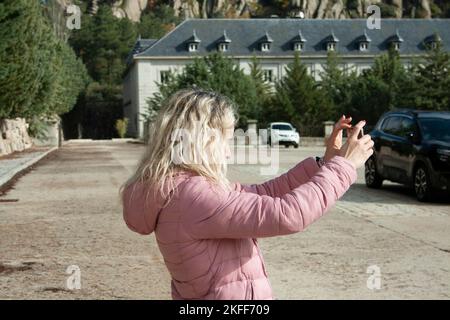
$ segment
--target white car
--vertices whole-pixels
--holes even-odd
[[[285,145],[286,148],[292,145],[296,148],[298,148],[300,142],[300,138],[299,134],[295,128],[290,123],[284,122],[273,122],[269,124],[267,135],[268,137],[268,144],[272,146],[279,144],[280,145]]]

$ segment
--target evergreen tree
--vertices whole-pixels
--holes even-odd
[[[270,118],[270,101],[273,94],[274,89],[272,85],[266,81],[264,81],[263,75],[263,71],[261,67],[259,59],[254,55],[251,60],[250,69],[250,76],[255,84],[256,94],[256,104],[260,115],[259,120],[260,121],[259,126],[261,127],[267,125],[267,119]]]
[[[137,37],[136,25],[128,19],[119,19],[113,15],[110,6],[104,4],[99,7],[96,16],[91,16],[87,14],[82,14],[82,28],[73,32],[69,41],[74,48],[78,56],[81,57],[87,67],[89,74],[93,80],[102,83],[107,83],[111,85],[118,85],[122,83],[122,75],[125,69],[125,60]]]
[[[173,8],[166,4],[163,4],[144,12],[141,17],[141,20],[138,26],[138,32],[141,37],[147,39],[159,39],[181,22],[181,17],[176,17]]]
[[[357,77],[351,77],[347,81],[350,98],[345,100],[342,109],[342,113],[347,114],[351,114],[356,121],[364,119],[368,122],[369,126],[374,125],[378,118],[385,112],[394,109],[406,107],[412,108],[408,95],[413,85],[410,74],[404,67],[399,57],[398,53],[391,49],[388,54],[382,55],[376,58],[374,64],[371,69],[365,70],[362,74]]]
[[[433,110],[450,110],[450,54],[442,50],[442,45],[438,42],[436,48],[430,48],[423,60],[416,63],[413,68],[414,76],[414,83],[415,87],[410,91],[413,96],[411,98],[414,102],[414,107],[418,109]]]
[[[344,106],[348,104],[348,102],[351,98],[351,94],[350,85],[355,75],[354,71],[347,70],[343,70],[340,66],[341,61],[338,55],[334,51],[328,52],[326,63],[323,67],[323,70],[320,74],[320,87],[327,99],[327,103],[330,107],[330,119],[338,119],[344,112]]]
[[[158,84],[160,92],[149,99],[146,117],[150,119],[160,107],[164,100],[178,90],[186,88],[195,87],[215,91],[224,95],[231,99],[236,105],[239,116],[240,125],[245,126],[247,119],[257,119],[259,110],[256,103],[257,99],[255,84],[250,76],[245,74],[233,60],[224,56],[220,53],[215,53],[208,56],[195,59],[193,63],[187,65],[180,74],[171,76],[167,82],[163,84]]]
[[[44,10],[37,1],[18,0],[20,1],[5,1],[0,4],[0,118],[13,117],[24,117],[29,119],[44,116],[49,116],[66,112],[72,108],[79,93],[83,88],[87,79],[85,69],[72,50],[57,34],[57,30],[53,29],[48,17],[44,15]]]
[[[298,128],[301,134],[311,135],[318,135],[321,131],[321,121],[329,120],[330,114],[330,107],[325,96],[316,83],[312,76],[308,74],[307,68],[300,60],[300,56],[296,53],[293,62],[288,65],[285,77],[276,83],[276,92],[271,105],[271,109],[273,116],[272,120],[281,121],[290,121]]]
[[[49,78],[49,63],[48,58],[51,51],[50,30],[43,19],[40,6],[37,1],[17,0],[7,0],[0,3],[0,118],[28,115],[29,108],[32,104],[40,89],[41,83]]]

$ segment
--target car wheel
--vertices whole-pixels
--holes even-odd
[[[285,148],[289,148],[289,144],[286,143],[285,146]]]
[[[294,146],[295,149],[299,148],[299,144],[297,143],[295,143]]]
[[[366,186],[370,188],[380,188],[382,184],[383,180],[381,176],[377,173],[375,159],[372,157],[366,161],[365,166],[365,178]]]
[[[427,201],[431,199],[432,191],[431,185],[429,177],[426,167],[422,165],[415,170],[414,177],[414,189],[416,196],[419,201]]]

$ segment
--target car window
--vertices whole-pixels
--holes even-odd
[[[383,131],[385,131],[385,129],[387,126],[389,122],[392,117],[387,117],[389,118],[385,118],[382,123],[380,129]]]
[[[421,123],[423,138],[427,140],[433,140],[450,141],[450,119],[442,118],[423,118],[418,121]]]
[[[395,117],[388,118],[387,124],[383,123],[383,127],[385,128],[381,129],[386,133],[394,135],[399,135],[401,131],[401,123],[402,119],[403,118],[394,116]]]
[[[285,124],[274,124],[273,126],[272,124],[272,129],[279,130],[287,131],[291,131],[294,129],[290,126]]]
[[[404,117],[402,117],[400,129],[398,133],[399,136],[407,138],[409,134],[413,132],[416,132],[416,126],[415,122],[411,119]]]

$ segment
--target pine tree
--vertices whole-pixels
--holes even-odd
[[[413,68],[415,85],[414,90],[410,90],[414,93],[414,107],[418,109],[435,110],[450,110],[450,54],[444,51],[441,44],[437,42],[437,47],[429,49],[423,61],[419,61]]]
[[[22,116],[28,113],[28,110],[39,91],[42,81],[46,78],[49,65],[47,58],[50,49],[47,43],[49,40],[49,28],[45,25],[42,15],[40,6],[37,1],[17,0],[8,0],[0,3],[0,118],[5,117],[9,117]]]
[[[256,88],[252,78],[244,73],[232,59],[224,56],[220,53],[215,53],[208,56],[196,59],[185,67],[181,73],[170,76],[168,81],[163,84],[159,84],[159,92],[148,100],[148,108],[146,117],[150,120],[166,99],[178,90],[186,88],[201,88],[207,90],[212,90],[222,94],[229,98],[235,103],[239,117],[239,125],[245,126],[247,119],[256,119],[260,116],[258,111]]]
[[[298,128],[301,134],[314,135],[320,134],[322,121],[329,120],[330,114],[330,107],[327,103],[325,96],[316,83],[312,76],[308,74],[307,68],[300,60],[300,56],[296,53],[293,62],[288,65],[285,77],[276,83],[276,92],[271,105],[271,109],[274,116],[271,120],[284,121],[290,121]]]
[[[272,96],[274,92],[274,88],[271,84],[264,80],[263,75],[263,71],[261,67],[259,59],[254,55],[251,60],[250,69],[250,76],[255,84],[256,94],[256,99],[257,111],[260,115],[259,119],[260,123],[259,122],[260,127],[268,123],[267,119],[270,118],[270,101]]]
[[[53,28],[49,17],[44,15],[44,8],[36,1],[19,0],[15,1],[9,0],[0,3],[0,118],[13,117],[20,117],[31,118],[64,113],[72,108],[79,93],[83,89],[86,79],[86,72],[84,67],[76,58],[71,48],[57,34],[57,30]]]
[[[339,56],[334,51],[328,52],[326,63],[323,67],[323,70],[320,74],[320,87],[326,97],[327,102],[330,107],[331,116],[330,119],[336,119],[345,112],[343,112],[343,108],[348,102],[350,98],[351,92],[349,85],[351,82],[351,78],[355,76],[354,72],[349,70],[343,70],[340,66],[341,61]]]

